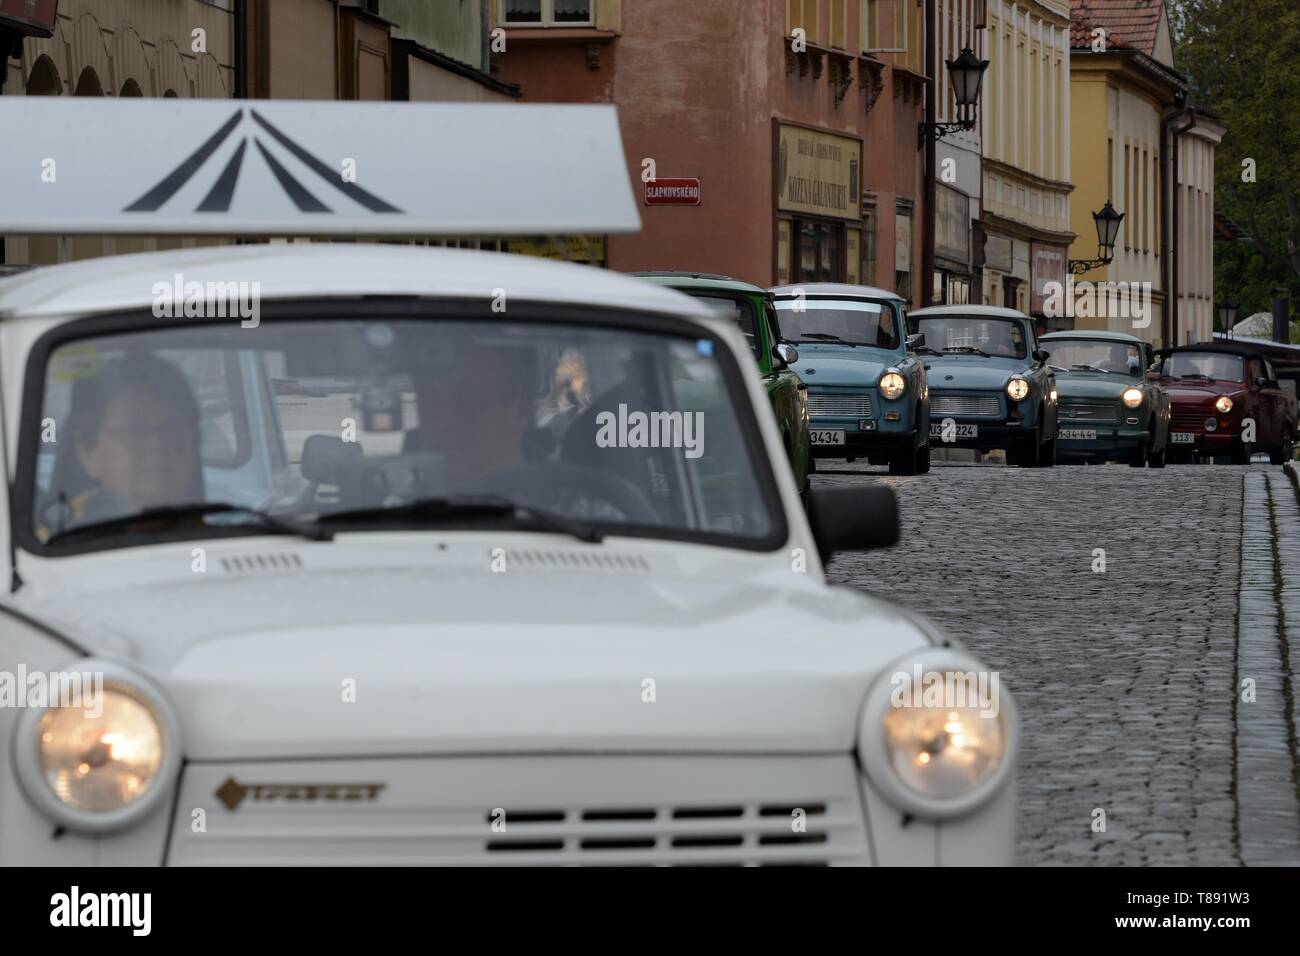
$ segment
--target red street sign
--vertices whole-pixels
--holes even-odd
[[[8,26],[25,34],[49,37],[53,35],[56,21],[58,0],[0,0],[0,26]]]
[[[646,206],[665,205],[688,205],[697,206],[701,204],[701,189],[700,180],[696,178],[651,179],[645,183],[645,202]]]

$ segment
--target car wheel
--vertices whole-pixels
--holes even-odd
[[[1249,464],[1252,453],[1242,442],[1236,442],[1231,446],[1230,461],[1232,465],[1245,465]]]
[[[1057,440],[1054,438],[1045,443],[1044,449],[1040,453],[1040,467],[1048,468],[1053,467],[1057,464]]]
[[[911,447],[906,447],[891,453],[888,462],[888,470],[891,475],[913,475],[918,474],[919,450]]]
[[[1043,430],[1041,413],[1040,413],[1034,436],[1016,453],[1015,465],[1024,468],[1035,468],[1041,465],[1044,448],[1041,438]],[[1011,450],[1008,448],[1008,463],[1011,464]]]
[[[1150,468],[1164,468],[1166,464],[1166,450],[1162,448],[1160,452],[1150,451],[1147,454],[1147,462]]]
[[[1128,463],[1130,467],[1139,468],[1145,467],[1147,463],[1147,452],[1145,447],[1138,447],[1130,454]]]
[[[931,449],[928,442],[917,451],[916,474],[925,474],[929,473],[931,466]]]
[[[1281,445],[1275,450],[1269,451],[1270,462],[1273,464],[1284,464],[1292,460],[1294,456],[1294,435],[1288,430],[1284,432]]]

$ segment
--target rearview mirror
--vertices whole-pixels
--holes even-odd
[[[838,551],[864,551],[891,547],[899,541],[900,527],[896,498],[891,488],[876,486],[851,486],[819,487],[812,489],[809,499],[808,515],[819,554],[824,565]]]
[[[906,342],[906,349],[915,351],[926,346],[925,334],[921,333],[907,335]]]
[[[1040,363],[1045,363],[1050,357],[1050,352],[1041,348],[1033,351],[1033,358]]]
[[[1146,379],[1151,382],[1159,382],[1162,377],[1160,371],[1154,368],[1148,370],[1146,373]]]
[[[799,354],[796,348],[786,343],[780,343],[773,347],[773,356],[777,361],[780,368],[786,368],[796,363],[799,359]]]

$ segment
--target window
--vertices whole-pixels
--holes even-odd
[[[735,321],[756,360],[760,357],[760,340],[755,323],[754,308],[748,300],[726,296],[694,296],[710,308]]]
[[[831,28],[830,44],[833,49],[847,49],[847,8],[848,0],[830,0]]]
[[[786,0],[786,36],[791,35],[794,29],[800,28],[805,31],[806,38],[809,43],[817,43],[819,36],[819,0]]]
[[[866,52],[878,53],[891,52],[904,53],[908,48],[908,34],[909,14],[907,0],[862,0],[861,21],[862,49]]]
[[[865,285],[872,286],[877,286],[876,264],[877,260],[877,213],[875,207],[864,208],[861,249],[862,263],[860,282]]]
[[[593,0],[502,0],[502,23],[513,26],[594,26]]]

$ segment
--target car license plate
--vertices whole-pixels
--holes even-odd
[[[955,423],[953,432],[948,440],[974,439],[978,437],[978,426],[973,424],[963,424]],[[933,439],[945,440],[943,423],[931,423],[930,436]]]
[[[815,445],[845,445],[845,432],[842,430],[814,430],[810,432],[811,443]]]
[[[1183,432],[1175,432],[1171,434],[1171,443],[1176,444],[1195,444],[1195,433]]]
[[[1096,440],[1098,432],[1094,429],[1063,428],[1059,430],[1059,437],[1064,440]]]

